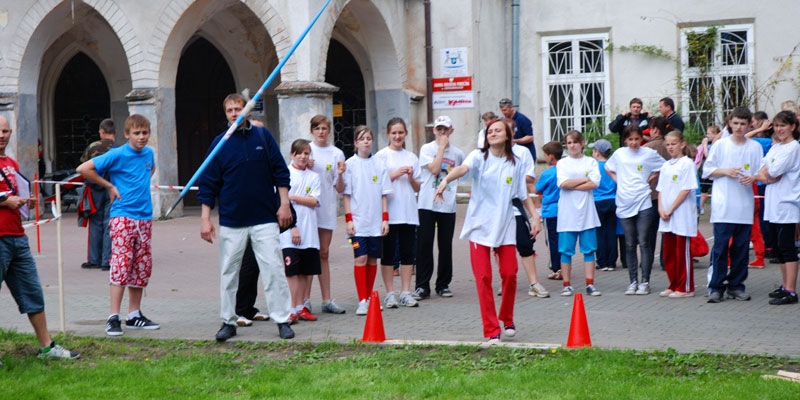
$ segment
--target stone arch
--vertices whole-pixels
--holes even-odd
[[[372,1],[338,1],[334,12],[338,12],[333,23],[326,19],[324,27],[328,40],[334,39],[341,43],[353,56],[360,67],[364,80],[366,103],[366,120],[368,125],[378,128],[384,126],[390,117],[400,116],[410,122],[413,116],[408,94],[405,90],[407,75],[405,67],[405,42],[406,28],[404,24],[404,8],[402,4],[376,3]],[[377,141],[379,148],[386,144],[386,136],[377,134]],[[415,138],[413,128],[409,127],[410,133],[409,138]],[[323,80],[325,68],[320,68]]]
[[[322,20],[322,38],[335,38],[351,51],[365,71],[365,78],[372,82],[379,82],[380,88],[388,87],[399,88],[405,85],[407,78],[407,74],[401,63],[405,58],[399,50],[403,48],[404,44],[401,40],[405,34],[393,35],[390,26],[403,26],[388,16],[397,15],[389,10],[393,5],[384,3],[378,5],[373,1],[334,0],[330,9],[331,17]],[[324,56],[327,52],[328,44],[326,40],[320,61],[320,65],[324,67],[326,63]],[[319,79],[324,80],[325,68],[319,68],[321,75]]]
[[[267,49],[279,57],[286,52],[288,46],[286,42],[290,40],[284,24],[269,2],[249,0],[245,2],[234,0],[200,0],[195,2],[183,0],[169,2],[153,30],[153,34],[149,47],[159,57],[153,70],[160,72],[150,86],[150,78],[145,80],[149,86],[142,85],[138,87],[174,87],[175,74],[182,50],[191,37],[198,33],[211,42],[223,53],[237,76],[237,87],[250,83],[241,79],[241,72],[252,74],[243,64],[245,59],[255,60],[257,58],[268,60],[266,65],[262,62],[262,67],[269,66],[269,57],[246,50],[244,54],[234,54],[242,44],[226,41],[234,35],[227,31],[223,34],[215,35],[214,30],[221,33],[224,26],[223,21],[214,21],[220,18],[226,19],[237,18],[243,22],[252,23],[258,21],[258,27],[251,26],[247,27],[258,31],[253,35],[247,35],[248,43],[243,44],[251,49],[260,44],[266,45]],[[292,73],[288,64],[282,74]],[[205,28],[206,34],[202,32]]]
[[[74,56],[80,52],[89,56],[102,72],[110,93],[112,114],[115,119],[123,119],[127,114],[124,104],[124,96],[130,89],[131,82],[125,45],[119,39],[117,33],[105,17],[96,9],[85,3],[77,3],[73,10],[67,2],[41,1],[31,6],[20,23],[8,62],[11,80],[16,86],[6,87],[9,92],[17,94],[17,127],[20,153],[18,158],[26,170],[36,163],[36,141],[41,139],[46,163],[51,162],[55,151],[52,111],[56,82],[64,66]],[[116,12],[116,25],[122,27],[129,26],[121,12]],[[129,38],[127,47],[135,47],[135,38]],[[106,10],[115,10],[116,5],[111,4]],[[113,110],[119,111],[115,116]]]

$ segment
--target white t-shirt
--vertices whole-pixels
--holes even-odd
[[[713,178],[711,201],[711,223],[753,224],[754,197],[751,185],[742,185],[737,178],[725,176]],[[707,159],[703,167],[702,178],[707,178],[718,168],[740,168],[743,175],[756,175],[763,158],[763,149],[755,140],[747,139],[744,144],[738,145],[733,142],[733,136],[716,141],[711,148]]]
[[[320,179],[320,188],[319,205],[316,210],[318,223],[319,228],[335,230],[336,226],[338,203],[338,194],[335,188],[335,184],[338,177],[338,162],[345,160],[343,152],[335,146],[331,145],[322,148],[311,141],[311,158],[315,161],[312,170],[318,174]]]
[[[421,173],[420,178],[421,182],[417,205],[419,209],[423,209],[443,213],[456,213],[456,193],[458,181],[449,182],[443,194],[443,201],[434,202],[435,193],[442,179],[455,167],[459,166],[464,162],[465,156],[463,152],[451,143],[444,151],[440,172],[434,175],[428,170],[428,165],[433,162],[438,151],[439,147],[435,140],[422,146],[420,150],[419,161]]]
[[[585,190],[563,189],[562,184],[568,179],[588,177],[593,183],[599,184],[601,178],[597,161],[593,158],[582,155],[579,159],[570,156],[560,159],[556,166],[557,185],[561,188],[558,204],[557,232],[579,232],[600,226],[600,223],[595,204],[592,190]]]
[[[346,170],[344,176],[345,187],[343,194],[350,195],[350,208],[355,230],[355,236],[364,237],[380,237],[382,221],[382,196],[392,193],[392,187],[388,174],[382,164],[373,157],[364,159],[355,155],[346,160]]]
[[[292,239],[291,229],[280,234],[281,249],[290,248],[306,249],[309,248],[319,249],[320,245],[318,233],[317,218],[317,214],[315,209],[293,202],[297,217],[296,225],[299,231],[301,242],[299,245],[293,245]],[[290,187],[289,194],[295,196],[304,196],[316,198],[318,201],[320,194],[320,180],[318,174],[309,169],[300,170],[291,165],[289,166],[290,176]]]
[[[773,223],[787,224],[800,222],[800,174],[800,145],[797,141],[793,140],[785,144],[773,144],[763,161],[763,165],[767,167],[767,171],[771,177],[782,177],[779,181],[766,186],[764,206],[764,219]]]
[[[643,146],[634,151],[627,147],[620,148],[614,152],[605,165],[606,171],[616,173],[617,188],[615,204],[617,218],[629,218],[635,216],[641,211],[652,207],[651,187],[647,180],[653,172],[658,172],[665,161],[655,150]]]
[[[666,221],[660,218],[658,232],[670,232],[676,235],[687,237],[695,237],[697,232],[697,209],[695,192],[698,187],[697,180],[697,172],[694,162],[689,157],[684,156],[677,159],[671,159],[665,162],[661,169],[656,189],[661,195],[662,205],[659,206],[666,210],[670,208],[681,191],[690,190],[689,194],[674,211],[670,218]]]
[[[534,160],[530,151],[528,148],[517,144],[512,144],[512,151],[517,158],[517,162],[521,164],[523,170],[527,178],[529,176],[535,179],[536,177]],[[514,212],[515,216],[521,215],[520,211],[514,206]]]
[[[392,193],[388,195],[389,224],[404,224],[419,225],[416,193],[411,185],[408,175],[404,174],[393,181],[391,181]],[[420,180],[420,168],[419,161],[416,155],[406,149],[394,150],[386,146],[374,155],[375,160],[384,166],[388,176],[391,177],[391,173],[401,167],[413,166],[413,175],[416,180]]]
[[[479,150],[474,150],[465,158],[464,165],[470,167],[465,179],[473,179],[472,190],[460,238],[469,240],[487,247],[498,247],[502,245],[516,245],[516,226],[511,199],[516,198],[523,199],[527,194],[523,169],[520,162],[511,163],[504,157],[496,157],[489,152],[488,157],[484,161],[484,154]]]

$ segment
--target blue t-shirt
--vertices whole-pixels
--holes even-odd
[[[121,196],[111,204],[110,217],[126,217],[139,220],[152,220],[152,203],[150,189],[150,177],[155,166],[153,149],[146,147],[140,151],[134,150],[128,143],[124,145],[110,150],[106,153],[93,159],[98,174],[102,176],[108,176],[110,181],[118,190]]]
[[[558,200],[560,196],[560,189],[557,184],[556,167],[552,166],[541,173],[539,178],[536,183],[536,189],[542,196],[542,218],[552,218],[557,217],[558,211]]]
[[[598,165],[600,172],[601,180],[598,187],[593,190],[594,199],[595,203],[602,200],[615,199],[616,195],[616,182],[608,174],[604,168],[606,161],[598,161]]]

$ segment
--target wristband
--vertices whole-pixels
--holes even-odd
[[[345,216],[345,221],[348,222],[352,222],[353,220],[353,218],[352,213],[346,213]]]
[[[382,217],[382,221],[389,221],[389,216],[388,212],[383,212]]]

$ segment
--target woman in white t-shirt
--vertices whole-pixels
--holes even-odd
[[[580,132],[572,130],[565,137],[568,157],[560,159],[557,164],[557,184],[560,189],[560,196],[558,202],[558,213],[557,228],[559,239],[559,251],[561,255],[561,271],[563,279],[563,288],[560,294],[564,296],[571,296],[575,292],[571,284],[571,265],[576,246],[580,240],[580,250],[584,258],[585,281],[587,294],[593,296],[600,296],[601,292],[594,286],[595,254],[597,247],[596,227],[601,226],[594,202],[593,190],[597,188],[601,179],[597,161],[583,154],[585,142]]]
[[[482,318],[484,336],[491,343],[499,343],[501,330],[499,321],[503,321],[505,335],[511,337],[515,336],[514,309],[518,266],[516,256],[516,225],[512,202],[514,198],[522,200],[526,198],[525,174],[522,165],[512,152],[513,132],[509,125],[497,119],[487,126],[485,143],[483,149],[472,151],[460,166],[454,167],[441,182],[436,193],[436,199],[440,201],[449,183],[466,175],[473,180],[472,191],[460,238],[469,240],[471,264],[476,283]],[[492,285],[491,254],[492,248],[498,257],[501,280],[502,296],[499,316],[496,311]],[[531,235],[535,236],[542,229],[536,209],[530,209],[531,221]]]
[[[764,219],[770,222],[770,229],[774,232],[776,247],[774,253],[779,260],[782,276],[782,286],[769,294],[769,303],[774,305],[793,304],[797,303],[796,283],[798,275],[798,258],[794,241],[795,224],[800,223],[800,185],[797,184],[800,179],[800,146],[796,140],[800,135],[798,131],[798,118],[793,111],[782,111],[773,118],[774,137],[779,141],[773,144],[763,161],[763,165],[759,171],[757,179],[767,184],[765,199]]]
[[[697,232],[697,208],[694,194],[697,188],[697,170],[693,160],[685,155],[686,142],[681,131],[670,131],[665,138],[665,145],[671,158],[665,162],[661,168],[656,189],[658,193],[658,211],[660,219],[658,231],[662,232],[664,267],[669,280],[669,287],[658,294],[662,297],[681,298],[694,296],[694,283],[692,257],[689,251],[691,237],[695,237]]]
[[[307,166],[320,177],[320,189],[319,204],[316,209],[320,247],[320,256],[321,272],[318,276],[322,298],[322,312],[341,314],[345,313],[345,309],[337,305],[331,295],[329,251],[333,233],[336,227],[338,204],[338,195],[342,193],[344,189],[343,175],[346,169],[344,153],[338,148],[327,141],[331,131],[331,122],[325,115],[315,115],[310,121],[310,129],[313,140],[310,145],[311,155]],[[309,277],[305,295],[306,306],[310,307],[310,295],[313,278]]]
[[[654,238],[657,234],[658,224],[658,209],[652,205],[650,182],[658,179],[658,172],[665,161],[655,150],[640,146],[643,136],[639,126],[629,125],[623,131],[623,139],[626,145],[615,151],[605,165],[605,169],[617,183],[616,204],[616,214],[623,229],[625,240],[625,254],[629,275],[630,283],[625,295],[646,295],[650,293],[650,277],[654,259]],[[641,253],[641,281],[638,275],[640,265],[637,254],[637,244]]]
[[[386,133],[390,144],[375,154],[375,160],[387,170],[392,188],[392,193],[388,196],[389,224],[389,233],[383,237],[381,263],[381,273],[387,293],[384,303],[387,308],[397,308],[401,305],[407,307],[417,307],[418,303],[411,293],[411,279],[415,257],[414,248],[416,237],[416,229],[419,223],[416,195],[420,188],[420,178],[421,174],[418,157],[411,152],[405,149],[405,139],[408,133],[405,123],[401,118],[393,118],[388,121]],[[400,265],[401,291],[399,295],[394,291],[393,280],[395,256],[399,256]],[[395,253],[399,248],[399,254]]]

